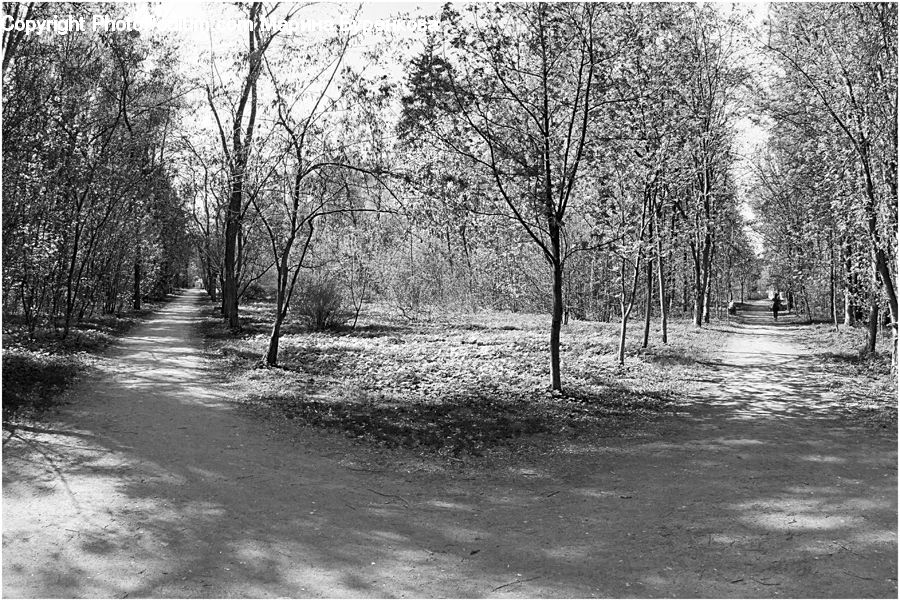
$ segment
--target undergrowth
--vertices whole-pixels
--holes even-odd
[[[717,345],[723,334],[709,330],[696,331],[684,324],[674,324],[671,331],[680,341],[669,346],[640,350],[639,331],[631,334],[627,364],[620,367],[613,358],[617,342],[617,325],[574,321],[564,328],[562,350],[564,394],[549,393],[549,360],[546,341],[547,324],[543,316],[490,312],[455,315],[412,324],[370,309],[355,330],[329,334],[298,329],[282,338],[278,368],[257,369],[267,341],[267,307],[257,304],[242,311],[247,320],[241,334],[231,337],[212,308],[203,326],[208,349],[244,404],[259,412],[294,423],[327,429],[376,444],[452,456],[475,455],[530,434],[553,433],[572,438],[615,435],[660,413],[677,411],[679,394],[689,387],[698,364]]]
[[[563,327],[561,351],[564,394],[549,394],[548,320],[545,316],[486,311],[473,314],[447,314],[428,321],[409,322],[380,306],[368,306],[356,329],[330,333],[313,332],[299,323],[289,324],[281,341],[278,368],[258,368],[267,344],[271,309],[263,302],[242,307],[242,333],[234,335],[223,326],[217,311],[211,308],[202,327],[209,352],[242,405],[263,416],[292,424],[321,428],[374,444],[448,456],[477,455],[536,433],[571,439],[621,435],[658,415],[682,410],[693,401],[698,382],[708,381],[728,337],[741,326],[723,320],[697,330],[687,319],[670,321],[668,345],[662,345],[654,322],[649,347],[641,348],[642,324],[635,322],[629,332],[625,365],[617,365],[618,324],[575,321]],[[882,389],[896,386],[880,358],[858,363],[825,360],[816,372],[843,393],[845,413],[884,425],[896,424],[896,404]],[[827,341],[810,338],[809,343],[821,347]],[[859,402],[861,390],[868,401]]]

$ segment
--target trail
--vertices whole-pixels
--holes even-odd
[[[200,293],[190,290],[121,342],[95,376],[69,391],[70,403],[49,424],[3,436],[3,597],[504,597],[776,597],[897,597],[897,437],[847,422],[827,411],[834,397],[815,382],[813,357],[791,343],[790,327],[750,321],[734,336],[685,413],[659,421],[645,437],[599,440],[568,455],[535,458],[533,463],[458,474],[417,471],[357,471],[346,461],[365,449],[338,436],[308,434],[296,445],[232,409],[231,399],[207,369],[194,332]]]

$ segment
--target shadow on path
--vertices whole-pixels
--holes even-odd
[[[642,597],[896,596],[896,437],[870,432],[828,417],[828,393],[800,375],[788,346],[783,364],[755,360],[742,341],[726,351],[734,357],[714,371],[720,381],[705,384],[687,415],[660,421],[645,438],[588,441],[565,452],[528,462],[487,464],[481,473],[367,472],[347,468],[340,460],[364,448],[314,432],[296,446],[268,433],[264,425],[238,416],[208,371],[192,333],[200,294],[191,290],[118,346],[97,377],[71,390],[71,405],[50,426],[17,431],[3,449],[3,594],[7,597],[311,597],[413,596]]]

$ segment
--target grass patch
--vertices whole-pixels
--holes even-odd
[[[554,433],[572,437],[613,435],[664,412],[675,411],[682,392],[688,389],[706,352],[720,346],[724,333],[711,329],[696,330],[686,322],[672,324],[670,334],[675,343],[663,348],[656,333],[649,349],[640,350],[641,327],[638,323],[629,334],[627,363],[620,367],[615,360],[619,325],[574,321],[563,328],[561,352],[565,395],[549,394],[548,318],[538,315],[491,312],[452,315],[413,324],[396,319],[382,307],[368,307],[355,331],[316,333],[301,330],[281,337],[279,368],[255,369],[268,343],[268,328],[260,321],[271,316],[269,308],[255,304],[242,308],[243,317],[252,324],[235,337],[230,335],[213,307],[203,325],[207,347],[242,402],[256,411],[296,423],[342,432],[348,436],[378,444],[452,456],[475,455],[531,434]]]
[[[523,435],[542,433],[554,433],[576,438],[583,435],[602,436],[613,434],[623,427],[674,407],[673,400],[621,390],[585,390],[556,395],[523,391],[512,394],[495,389],[463,392],[429,401],[398,394],[373,393],[358,387],[352,387],[344,393],[331,396],[268,393],[263,395],[251,395],[246,402],[275,411],[283,418],[389,447],[403,447],[457,457],[467,454],[477,456],[494,447],[507,444]]]
[[[891,373],[891,340],[889,332],[880,332],[874,355],[863,355],[860,351],[865,345],[867,334],[865,326],[851,327],[841,326],[837,332],[832,324],[816,324],[803,329],[798,335],[801,342],[814,352],[813,360],[833,390],[839,394],[847,413],[854,414],[870,422],[885,428],[896,428],[898,421],[898,389],[896,375]]]
[[[236,336],[227,331],[216,309],[211,308],[203,325],[207,347],[238,400],[257,415],[297,425],[312,426],[385,447],[404,447],[422,453],[452,456],[480,455],[493,448],[519,449],[529,435],[546,434],[565,441],[636,433],[646,421],[696,402],[697,382],[708,382],[730,335],[746,331],[739,322],[716,321],[698,330],[689,319],[673,319],[669,325],[669,344],[661,345],[658,324],[652,323],[649,348],[641,349],[642,321],[633,321],[629,329],[625,365],[617,364],[618,323],[573,321],[562,329],[561,357],[564,394],[549,394],[548,316],[488,311],[439,315],[429,321],[409,322],[381,305],[366,306],[355,331],[309,332],[302,324],[292,323],[280,341],[279,368],[258,369],[267,346],[271,309],[266,303],[253,303],[242,307],[243,331]],[[896,386],[883,357],[856,363],[837,356],[814,363],[815,378],[826,378],[829,389],[842,393],[843,415],[883,425],[896,424]],[[859,331],[841,333],[849,338],[836,347],[826,327],[786,324],[784,331],[790,340],[822,349],[852,348],[861,341]]]

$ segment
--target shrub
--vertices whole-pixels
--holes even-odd
[[[435,278],[430,278],[420,270],[412,268],[406,265],[400,265],[393,274],[389,286],[389,296],[392,304],[407,320],[412,321],[426,320],[430,319],[429,304],[434,301],[435,283]]]
[[[315,331],[321,331],[338,328],[346,322],[349,316],[348,312],[343,309],[343,297],[335,279],[326,276],[312,279],[306,282],[300,291],[300,297],[297,306],[297,313],[306,319],[310,328]]]
[[[255,300],[271,300],[272,294],[265,287],[256,282],[253,282],[248,285],[243,292],[242,299],[250,301]]]

